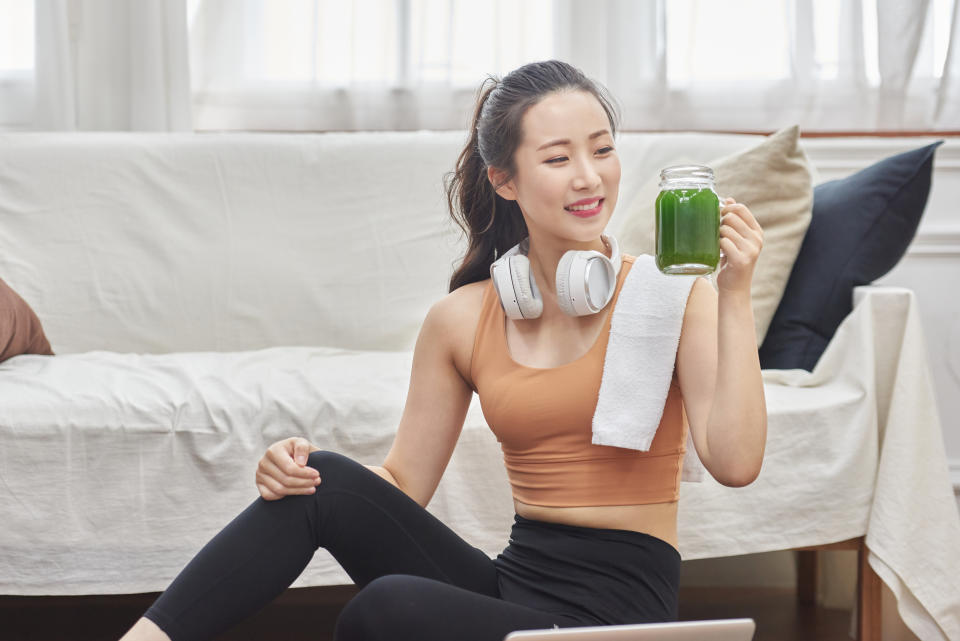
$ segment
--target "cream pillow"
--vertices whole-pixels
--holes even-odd
[[[753,148],[704,163],[714,169],[718,194],[722,197],[732,197],[748,206],[764,230],[764,244],[753,275],[751,294],[758,347],[762,343],[783,293],[792,268],[811,220],[813,196],[812,167],[799,144],[799,126],[793,126],[778,131]],[[637,195],[624,210],[624,220],[617,237],[622,251],[634,255],[655,253],[655,232],[654,203],[659,190],[657,177],[640,189]],[[690,158],[681,158],[676,163],[689,162]]]

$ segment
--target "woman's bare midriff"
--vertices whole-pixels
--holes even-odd
[[[530,519],[584,527],[632,530],[648,534],[667,542],[678,550],[677,531],[677,502],[636,505],[568,507],[551,507],[526,504],[514,499],[514,506],[517,514]]]

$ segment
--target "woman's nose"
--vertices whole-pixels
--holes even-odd
[[[573,186],[577,189],[594,188],[600,185],[601,181],[600,174],[589,160],[587,161],[582,161],[578,163]]]

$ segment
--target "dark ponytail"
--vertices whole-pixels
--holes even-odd
[[[443,177],[451,218],[468,237],[468,248],[462,261],[451,277],[448,291],[453,291],[463,285],[489,278],[489,268],[493,261],[529,234],[518,203],[499,196],[487,176],[487,166],[493,166],[505,172],[504,182],[509,182],[516,173],[514,154],[522,138],[522,119],[527,109],[549,94],[563,90],[580,90],[593,94],[607,113],[611,128],[611,135],[616,136],[618,116],[605,88],[587,77],[578,69],[562,61],[551,60],[527,64],[512,71],[500,80],[492,76],[485,79],[478,92],[478,101],[471,123],[469,140],[459,156],[454,170]]]

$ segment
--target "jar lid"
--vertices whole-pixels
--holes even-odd
[[[688,164],[686,165],[677,165],[668,167],[661,170],[660,176],[661,180],[668,180],[681,178],[685,179],[704,180],[714,181],[714,174],[711,167],[703,165]]]

